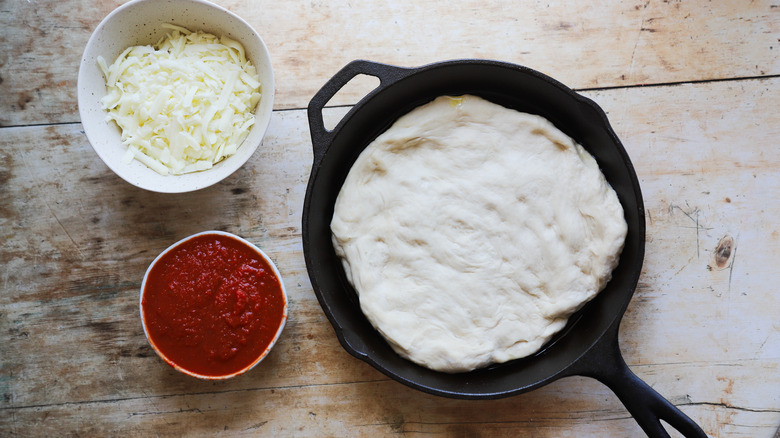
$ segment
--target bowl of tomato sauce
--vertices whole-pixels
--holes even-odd
[[[217,380],[226,379],[240,375],[251,369],[266,357],[278,339],[287,320],[288,300],[282,277],[272,260],[260,249],[249,241],[230,233],[219,231],[204,231],[178,241],[159,254],[146,270],[141,287],[140,310],[144,331],[151,346],[163,360],[178,371],[200,379]]]

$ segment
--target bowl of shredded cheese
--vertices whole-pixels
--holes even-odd
[[[78,79],[78,105],[83,128],[94,150],[110,169],[127,182],[143,189],[164,193],[178,193],[198,190],[215,184],[233,173],[247,162],[259,146],[270,122],[273,107],[274,79],[269,53],[262,39],[252,26],[230,11],[204,0],[133,0],[112,11],[98,26],[87,43],[81,62]]]

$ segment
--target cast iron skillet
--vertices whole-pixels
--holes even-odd
[[[325,84],[311,100],[308,109],[314,159],[303,208],[302,234],[305,259],[313,288],[343,347],[354,356],[365,361],[395,380],[427,393],[461,399],[493,399],[526,392],[566,376],[581,375],[597,379],[613,390],[646,433],[651,436],[669,437],[659,420],[663,420],[687,436],[706,436],[694,422],[632,373],[622,358],[618,343],[619,324],[639,278],[644,256],[645,224],[643,203],[638,180],[628,156],[609,124],[605,114],[595,103],[539,72],[517,65],[485,60],[458,60],[408,69],[365,61],[355,61],[347,65]],[[395,353],[361,313],[355,291],[346,280],[343,269],[332,247],[329,224],[333,213],[335,200],[350,168],[361,151],[400,116],[438,96],[472,94],[510,108],[543,116],[581,144],[594,156],[622,203],[628,225],[628,234],[619,264],[606,288],[592,301],[573,315],[565,329],[534,356],[466,373],[450,374],[433,371],[403,359]],[[355,105],[333,130],[325,130],[321,111],[331,98],[352,79],[361,74],[378,77],[380,85]]]

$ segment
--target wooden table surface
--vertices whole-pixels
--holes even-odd
[[[355,0],[216,1],[250,22],[266,41],[275,69],[277,87],[273,119],[263,144],[244,167],[218,185],[193,193],[166,196],[137,189],[115,176],[92,151],[79,122],[76,95],[77,66],[89,36],[103,17],[123,2],[83,0],[0,0],[0,436],[235,435],[298,436],[642,436],[642,432],[612,392],[593,379],[572,376],[520,396],[488,401],[453,400],[424,394],[394,381],[342,350],[313,292],[302,255],[300,216],[312,155],[305,108],[313,94],[346,63],[357,58],[411,67],[456,58],[489,58],[522,64],[553,76],[603,106],[637,169],[647,211],[646,259],[639,285],[622,323],[620,345],[629,368],[714,436],[773,437],[780,424],[780,114],[780,1],[641,0],[569,2],[482,0],[447,2]],[[149,263],[163,248],[188,235],[211,228],[239,234],[263,248],[279,265],[290,297],[290,320],[270,357],[250,372],[227,382],[204,382],[177,373],[155,355],[145,340],[138,312],[139,284]],[[355,81],[331,103],[327,116],[335,121],[372,87],[371,81]]]

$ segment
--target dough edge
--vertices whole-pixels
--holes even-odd
[[[442,96],[413,110],[400,118],[364,150],[353,165],[337,199],[331,226],[334,248],[341,259],[347,278],[357,291],[364,315],[399,355],[422,366],[449,373],[464,372],[534,354],[565,325],[570,315],[582,307],[604,288],[618,262],[627,230],[622,208],[616,195],[604,178],[592,156],[544,118],[505,108],[475,96],[456,97]],[[513,293],[527,297],[512,299],[510,308],[501,310],[501,304],[482,297],[470,298],[467,292],[447,293],[443,299],[434,299],[443,290],[449,290],[461,278],[438,273],[438,287],[420,287],[420,283],[429,283],[430,278],[418,273],[409,278],[390,272],[400,266],[406,271],[416,271],[408,264],[422,260],[408,255],[421,249],[409,243],[415,223],[446,222],[453,219],[436,219],[439,209],[421,209],[425,214],[404,210],[404,199],[396,199],[392,194],[409,181],[380,182],[378,192],[370,188],[383,178],[398,178],[396,157],[418,153],[423,148],[442,150],[453,147],[442,132],[462,132],[465,127],[479,134],[512,140],[518,123],[546,141],[542,148],[550,153],[564,153],[580,162],[593,181],[583,185],[601,190],[599,199],[604,205],[590,208],[592,214],[606,213],[603,217],[594,219],[604,237],[598,246],[597,263],[587,268],[597,271],[582,289],[555,295],[530,296],[528,291],[499,286],[498,301]],[[401,161],[407,166],[406,173],[425,170],[429,164],[417,159]],[[405,239],[400,255],[384,248]],[[408,186],[403,193],[424,192],[424,186]],[[465,307],[465,314],[452,314],[447,306]],[[499,308],[499,316],[482,313],[486,308],[491,311]],[[465,241],[460,245],[468,250],[473,241]],[[397,216],[398,211],[411,215],[411,219]],[[421,245],[435,248],[435,240]],[[510,144],[510,156],[519,145]],[[410,235],[398,238],[399,229]],[[447,321],[454,321],[455,333]],[[494,287],[494,283],[476,279]],[[533,192],[523,195],[532,199]],[[518,226],[530,225],[528,220]]]

